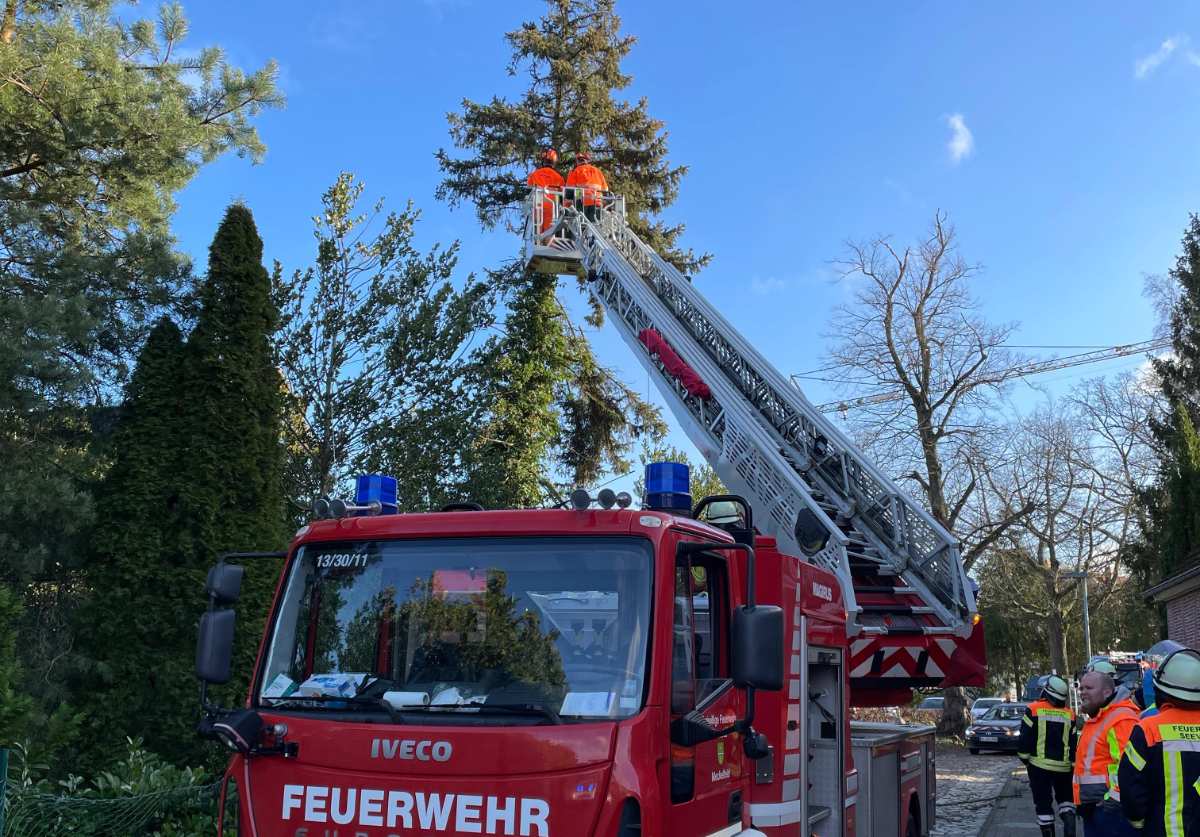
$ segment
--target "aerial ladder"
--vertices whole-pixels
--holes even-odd
[[[984,651],[973,586],[961,562],[958,542],[925,509],[897,487],[791,382],[771,365],[695,288],[689,278],[645,244],[629,225],[623,196],[605,194],[589,216],[571,206],[571,195],[553,188],[533,187],[525,206],[524,259],[529,270],[580,276],[607,311],[618,332],[652,376],[685,433],[730,490],[746,497],[754,508],[756,529],[777,540],[780,550],[832,570],[840,577],[851,642],[850,674],[859,705],[898,703],[905,689],[955,685],[984,685]]]

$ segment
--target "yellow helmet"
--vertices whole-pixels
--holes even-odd
[[[1175,651],[1165,658],[1155,671],[1153,680],[1155,691],[1188,703],[1200,703],[1200,653],[1190,648],[1183,648]]]

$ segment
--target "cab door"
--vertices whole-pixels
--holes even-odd
[[[708,553],[677,557],[674,573],[671,704],[672,731],[670,745],[670,833],[702,835],[736,833],[725,829],[742,822],[744,771],[752,765],[744,758],[741,734],[732,733],[688,747],[680,742],[676,721],[696,709],[713,729],[726,729],[743,717],[745,705],[744,691],[735,687],[730,676],[729,642],[732,611],[729,568],[724,557]]]

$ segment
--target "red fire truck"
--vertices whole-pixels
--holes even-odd
[[[232,711],[205,704],[201,732],[233,749],[221,806],[236,804],[240,834],[309,837],[387,837],[409,833],[566,835],[923,835],[934,822],[933,729],[849,722],[850,707],[899,704],[916,688],[984,684],[984,651],[972,594],[953,539],[877,470],[668,266],[628,230],[620,198],[609,198],[594,219],[565,208],[560,196],[537,188],[531,196],[526,259],[533,270],[583,272],[622,333],[655,377],[685,430],[735,494],[701,499],[693,508],[682,466],[652,465],[641,510],[625,494],[574,492],[569,510],[485,510],[466,502],[432,513],[398,514],[392,480],[361,476],[354,504],[322,498],[285,553],[226,555],[209,575],[196,669],[204,685],[229,681],[235,610],[246,561],[285,558],[245,707]]]

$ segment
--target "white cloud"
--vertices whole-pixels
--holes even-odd
[[[957,164],[970,155],[974,149],[974,140],[971,132],[966,125],[962,114],[958,113],[946,117],[946,121],[953,132],[947,146],[953,163]]]
[[[763,278],[755,276],[751,281],[751,291],[757,295],[764,296],[786,289],[787,284],[784,280],[777,277],[771,277]]]
[[[1164,40],[1157,50],[1137,60],[1134,66],[1134,77],[1140,80],[1148,77],[1171,57],[1179,47],[1186,45],[1189,39],[1186,34],[1178,34]],[[1189,53],[1188,57],[1192,62],[1196,63],[1195,53]]]

